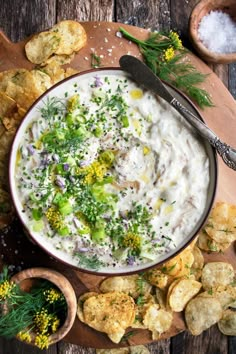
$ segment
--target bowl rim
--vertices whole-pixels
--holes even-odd
[[[22,282],[28,279],[43,279],[47,280],[57,287],[65,297],[67,308],[67,312],[66,317],[64,322],[57,331],[49,336],[49,346],[59,341],[67,335],[72,327],[74,323],[76,317],[77,309],[77,301],[75,293],[73,288],[71,284],[67,278],[62,274],[52,269],[44,267],[35,267],[23,270],[17,273],[11,277],[11,281],[20,286],[21,282]],[[32,340],[29,344],[35,345],[32,341],[34,340],[36,335],[33,331],[32,333]],[[17,337],[18,341],[20,339]]]
[[[13,190],[14,188],[12,184],[11,168],[13,157],[13,147],[17,138],[17,134],[21,126],[35,106],[47,95],[55,88],[62,85],[66,82],[89,73],[98,73],[102,71],[114,71],[123,72],[128,75],[121,67],[104,67],[102,68],[95,68],[86,70],[75,74],[58,82],[43,93],[31,106],[18,127],[11,146],[9,164],[8,173],[11,197],[18,217],[22,225],[24,231],[27,231],[27,234],[33,242],[49,255],[66,266],[68,266],[75,270],[92,275],[103,276],[110,277],[108,276],[130,275],[145,271],[154,267],[160,266],[176,256],[184,250],[194,240],[201,229],[205,224],[209,215],[215,200],[218,181],[218,158],[215,150],[208,142],[209,147],[212,151],[213,160],[214,182],[211,198],[209,201],[209,206],[201,223],[192,236],[185,244],[172,254],[165,258],[165,259],[154,264],[145,266],[145,262],[140,270],[130,270],[124,271],[108,272],[85,269],[70,263],[55,255],[37,240],[27,227],[21,216],[21,213],[16,206]],[[195,104],[191,101],[189,97],[172,85],[163,80],[162,80],[164,84],[168,86],[175,91],[185,100],[186,100],[195,111],[201,120],[204,122],[203,118]]]
[[[199,22],[197,19],[197,16],[201,10],[205,8],[206,5],[210,3],[209,0],[202,0],[196,4],[191,13],[189,20],[189,32],[191,41],[193,45],[200,55],[204,57],[202,58],[210,62],[219,63],[228,63],[235,62],[236,60],[236,52],[234,53],[216,53],[211,51],[205,46],[204,45],[199,38],[198,34],[198,30]],[[221,10],[220,4],[210,11],[215,10]],[[224,7],[228,4],[222,4],[223,9]],[[207,14],[209,13],[209,10],[208,12],[207,10]]]

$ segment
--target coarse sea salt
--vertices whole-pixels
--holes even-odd
[[[236,24],[229,15],[218,10],[209,12],[209,14],[203,17],[199,24],[198,32],[199,38],[205,46],[211,51],[217,53],[232,53],[236,52]]]

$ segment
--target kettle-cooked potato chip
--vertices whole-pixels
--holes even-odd
[[[232,310],[225,310],[221,319],[218,323],[218,327],[221,332],[226,335],[232,336],[236,336],[236,312]]]
[[[180,312],[184,309],[186,305],[200,290],[202,286],[203,285],[199,282],[195,280],[189,279],[182,279],[173,287],[169,295],[168,299],[170,308],[175,312]]]
[[[224,202],[218,202],[212,210],[211,214],[205,228],[205,230],[210,237],[215,241],[219,243],[224,243],[233,242],[236,238],[236,209],[234,205],[231,205]]]
[[[229,285],[227,286],[217,286],[219,287],[212,288],[207,291],[203,292],[198,295],[200,297],[206,297],[210,298],[213,297],[217,299],[220,303],[222,307],[222,309],[226,309],[234,304],[236,300],[236,287],[232,286],[233,285]]]
[[[219,286],[226,286],[233,282],[234,278],[234,271],[233,267],[230,263],[222,262],[212,262],[205,264],[205,265],[202,271],[201,281],[204,289],[206,290]]]
[[[83,307],[84,303],[89,297],[98,295],[98,293],[94,292],[88,292],[83,294],[79,297],[78,301],[77,312],[77,314],[78,318],[82,321],[80,322],[85,322],[84,317],[83,311]]]
[[[142,295],[136,300],[135,313],[135,317],[134,321],[132,325],[132,328],[140,328],[144,329],[146,328],[144,324],[143,323],[144,316],[147,310],[151,305],[156,304],[156,301],[153,295],[149,294],[147,295]]]
[[[159,309],[158,305],[152,304],[154,305],[149,306],[144,316],[144,318],[143,322],[146,327],[151,331],[152,331],[152,338],[154,339],[158,339],[161,334],[169,330],[171,326],[173,318],[173,317],[172,313],[163,309]]]
[[[204,258],[202,254],[202,253],[199,248],[195,245],[192,251],[193,257],[194,257],[194,261],[191,268],[190,273],[193,274],[196,280],[200,279],[202,272],[202,271],[204,264]]]
[[[147,281],[151,284],[162,289],[163,289],[167,286],[168,282],[168,275],[163,273],[160,269],[154,268],[150,270],[146,272],[145,272],[144,276]]]
[[[188,330],[194,335],[199,335],[205,330],[209,328],[220,320],[222,316],[222,308],[220,302],[216,298],[212,297],[210,298],[206,297],[202,297],[200,295],[189,301],[186,307],[185,312],[185,318]]]
[[[229,247],[231,243],[232,242],[227,242],[221,243],[217,242],[210,237],[206,232],[204,229],[199,233],[198,238],[198,247],[202,250],[206,251],[207,252],[222,252],[226,251]]]
[[[1,101],[0,110],[0,117],[7,117],[11,115],[17,108],[16,101],[12,99],[12,98],[8,96],[3,92],[0,91],[0,103]]]
[[[141,276],[137,274],[133,275],[127,276],[118,276],[107,278],[102,282],[100,286],[100,290],[104,293],[110,292],[113,291],[120,291],[130,295],[135,299],[136,298],[142,293],[142,294],[146,294],[150,293],[151,289],[151,285]]]
[[[132,325],[135,317],[135,305],[134,301],[132,297],[124,293],[118,292],[109,292],[111,293],[100,294],[92,296],[85,300],[83,307],[83,314],[84,322],[91,327],[99,331],[104,332],[110,335],[115,335],[109,338],[115,340],[117,339],[116,335],[124,332],[126,328]]]
[[[55,31],[54,32],[50,31],[46,31],[35,35],[26,43],[25,48],[25,52],[28,59],[30,61],[35,64],[40,64],[44,62],[53,54],[54,54],[59,47],[61,43],[62,39],[60,33]],[[65,54],[67,53],[62,53]]]
[[[60,22],[52,27],[51,32],[52,33],[60,34],[61,38],[61,40],[60,44],[55,51],[55,53],[61,55],[63,54],[70,55],[71,53],[79,51],[86,43],[87,41],[87,36],[85,31],[82,25],[78,22],[70,20],[65,20]]]

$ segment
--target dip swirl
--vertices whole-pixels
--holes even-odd
[[[209,161],[203,145],[197,138],[184,120],[175,111],[149,92],[141,90],[136,84],[129,79],[121,76],[102,75],[91,78],[81,77],[60,97],[48,96],[40,110],[27,128],[18,149],[15,176],[18,196],[30,231],[39,234],[51,242],[52,247],[64,253],[71,263],[85,269],[98,270],[139,265],[156,261],[160,256],[173,250],[191,233],[203,213],[206,202],[209,179]]]

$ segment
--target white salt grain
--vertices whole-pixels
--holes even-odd
[[[209,14],[203,17],[199,24],[198,32],[199,38],[205,46],[211,51],[217,53],[232,53],[236,52],[236,24],[231,18],[228,14],[224,13],[221,11],[211,11]]]

